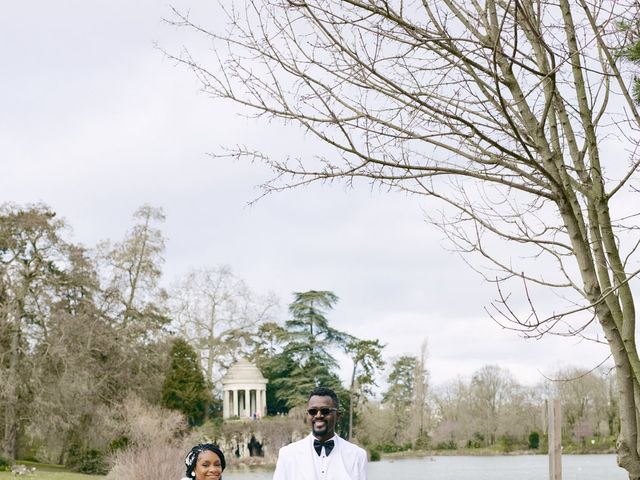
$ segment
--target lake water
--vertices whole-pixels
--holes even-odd
[[[548,480],[548,457],[544,455],[522,455],[520,456],[442,456],[388,460],[369,463],[369,480],[487,480]],[[562,460],[563,480],[628,480],[626,472],[617,466],[615,455],[563,455]],[[264,470],[226,471],[223,480],[270,480],[273,472]]]

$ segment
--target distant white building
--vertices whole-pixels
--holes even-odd
[[[266,397],[266,385],[268,381],[257,367],[245,359],[243,359],[232,365],[222,379],[223,395],[223,418],[238,417],[242,419],[260,418],[266,415],[267,410]]]

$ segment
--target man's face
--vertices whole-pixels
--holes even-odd
[[[335,433],[335,425],[340,415],[331,397],[327,396],[312,396],[308,402],[308,410],[312,410],[317,411],[314,416],[307,412],[307,417],[311,423],[313,435],[321,441],[325,441],[333,437]]]

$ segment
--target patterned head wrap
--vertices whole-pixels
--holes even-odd
[[[192,477],[196,466],[199,455],[204,451],[208,450],[216,454],[220,459],[221,466],[223,471],[224,471],[226,464],[224,455],[221,450],[217,445],[210,443],[205,443],[196,445],[188,452],[185,458],[186,472],[186,477]]]

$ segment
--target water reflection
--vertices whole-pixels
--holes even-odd
[[[441,480],[548,480],[548,458],[543,455],[526,455],[524,456],[443,456],[384,460],[369,464],[369,480],[416,480],[420,479]],[[563,480],[624,480],[628,478],[625,471],[616,465],[615,455],[564,455],[562,459],[563,471]],[[272,470],[246,470],[231,470],[224,473],[224,480],[271,480]]]

